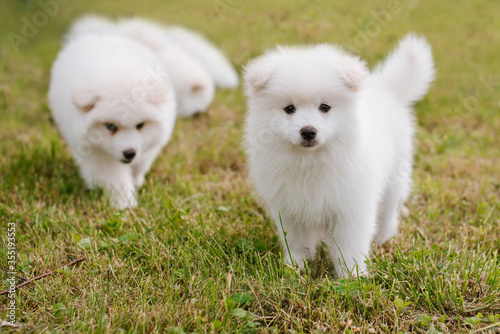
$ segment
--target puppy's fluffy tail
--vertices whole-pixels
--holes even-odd
[[[406,103],[410,104],[419,100],[427,93],[430,83],[434,80],[435,71],[431,48],[427,41],[423,38],[411,33],[404,37],[388,57],[374,69],[373,74],[379,77],[389,89],[395,93],[398,99]]]

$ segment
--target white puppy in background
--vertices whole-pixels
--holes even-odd
[[[82,176],[88,188],[103,187],[109,195],[111,204],[118,209],[136,206],[136,190],[142,186],[145,176],[154,160],[171,136],[176,118],[176,109],[174,90],[167,73],[157,56],[149,49],[134,40],[117,35],[87,34],[71,41],[64,46],[53,65],[48,97],[54,119],[62,135],[68,144]]]
[[[361,60],[333,46],[324,44],[306,47],[279,47],[250,62],[246,68],[244,77],[249,109],[247,114],[245,138],[250,176],[270,215],[275,221],[288,262],[292,256],[301,268],[305,259],[314,257],[320,241],[325,242],[334,261],[336,271],[339,276],[366,272],[365,258],[369,255],[372,238],[380,245],[396,234],[398,225],[398,210],[410,194],[415,125],[411,105],[425,95],[434,75],[434,70],[431,49],[425,39],[410,34],[402,40],[394,52],[370,74]],[[281,222],[286,233],[286,244]]]
[[[181,117],[189,117],[197,113],[206,111],[214,98],[215,90],[215,84],[211,76],[200,62],[183,49],[180,45],[169,38],[165,28],[159,24],[138,18],[123,19],[116,22],[94,15],[87,15],[74,22],[64,40],[71,40],[88,33],[117,34],[134,39],[154,51],[163,63],[168,72],[174,86],[177,103],[177,115]]]
[[[239,82],[238,75],[231,63],[221,51],[200,34],[191,30],[178,26],[174,26],[167,29],[169,37],[170,37],[201,63],[210,74],[218,87],[225,88],[236,88]]]
[[[210,75],[202,65],[179,45],[170,38],[163,26],[143,19],[135,18],[119,20],[117,24],[118,31],[142,43],[152,49],[159,57],[163,62],[169,73],[175,89],[177,100],[178,116],[184,117],[188,117],[200,112],[205,112],[213,100],[215,92],[215,84]]]

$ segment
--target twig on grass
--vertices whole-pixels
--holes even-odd
[[[14,274],[10,271],[9,271],[2,266],[0,266],[0,269],[6,273],[9,274]],[[13,275],[17,278],[23,281],[27,281],[28,279],[15,275]]]
[[[50,276],[59,270],[60,270],[68,266],[70,266],[82,261],[85,260],[85,257],[81,257],[70,262],[53,271],[31,278],[16,286],[15,286],[14,290],[16,290],[23,286],[24,286],[34,281],[41,279],[45,277]],[[3,295],[8,293],[12,290],[9,289],[1,292],[0,291],[0,295]]]

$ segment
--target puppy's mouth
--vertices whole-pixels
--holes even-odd
[[[132,162],[133,159],[124,159],[120,160],[120,161],[125,164],[130,164],[128,163]]]
[[[318,145],[318,141],[314,139],[310,140],[302,140],[300,144],[301,147],[308,148],[314,147]]]

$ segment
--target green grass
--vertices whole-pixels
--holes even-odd
[[[391,1],[250,1],[234,0],[194,1],[69,1],[15,51],[9,41],[9,33],[22,34],[24,16],[29,22],[40,9],[37,1],[0,0],[0,30],[3,41],[0,58],[0,264],[7,268],[7,223],[16,223],[17,274],[27,279],[53,270],[83,255],[87,260],[32,283],[16,292],[18,328],[1,327],[1,332],[46,333],[246,332],[447,333],[499,333],[500,321],[500,76],[500,5],[494,0],[464,1],[400,0],[389,20],[378,24],[373,13],[391,9]],[[178,121],[173,138],[148,175],[135,211],[113,212],[101,191],[86,192],[67,148],[52,121],[46,99],[51,64],[60,47],[60,38],[74,18],[89,11],[111,15],[139,15],[170,23],[178,23],[204,32],[228,54],[239,70],[246,60],[277,44],[333,42],[352,48],[372,66],[386,55],[400,37],[411,30],[425,35],[433,47],[438,76],[426,98],[417,104],[418,130],[413,194],[408,204],[411,214],[401,222],[399,238],[383,247],[374,247],[369,265],[370,278],[337,280],[324,252],[302,272],[285,266],[275,228],[252,193],[245,171],[245,159],[241,147],[245,102],[241,91],[219,91],[207,115]],[[6,318],[8,297],[0,296],[0,319]],[[8,275],[0,271],[0,289],[6,289]]]

